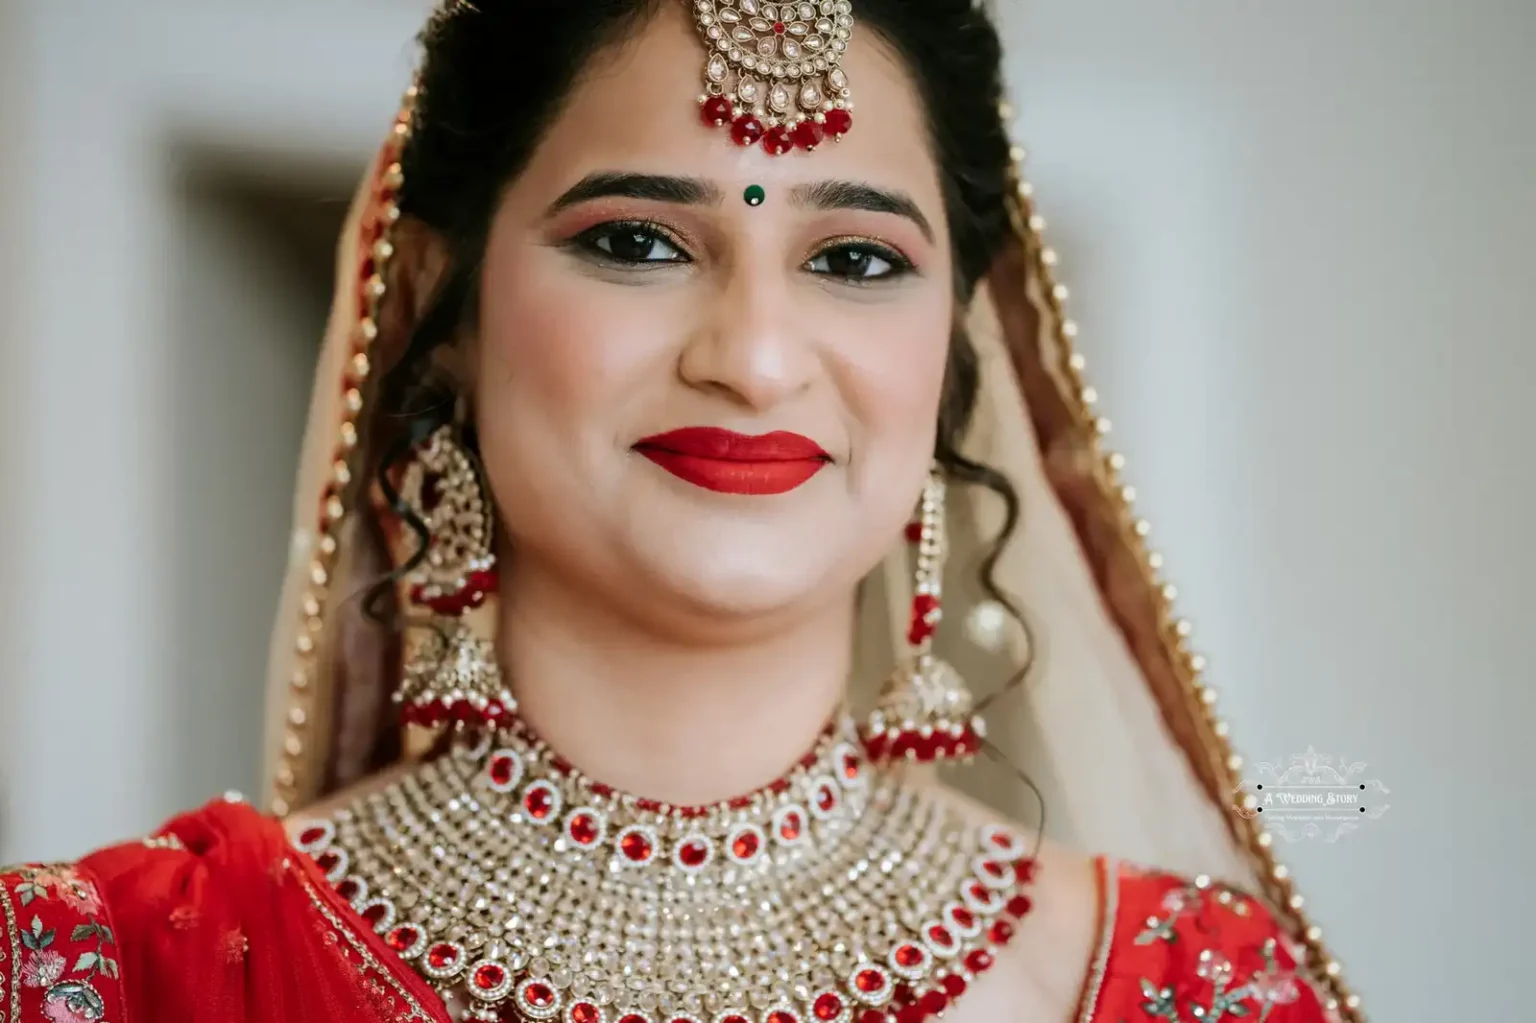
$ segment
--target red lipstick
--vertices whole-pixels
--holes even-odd
[[[831,456],[810,438],[784,431],[752,436],[712,427],[689,427],[643,438],[634,445],[634,449],[660,467],[689,483],[714,492],[751,495],[771,495],[785,493],[804,484],[831,461]]]

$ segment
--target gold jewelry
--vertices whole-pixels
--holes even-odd
[[[850,0],[774,2],[767,0],[692,0],[697,28],[709,52],[703,71],[705,93],[699,97],[701,118],[708,127],[728,127],[732,140],[743,147],[761,143],[766,152],[779,156],[796,148],[812,152],[827,136],[837,141],[852,128],[852,105],[846,72],[839,66],[854,28]]]
[[[579,1023],[901,1023],[938,1014],[987,968],[1032,905],[1023,891],[1035,867],[1023,840],[1004,827],[971,825],[940,794],[862,759],[852,721],[842,717],[785,777],[748,796],[704,807],[673,807],[623,794],[581,775],[516,721],[506,732],[451,752],[334,816],[300,826],[298,843],[382,939],[443,993],[464,992],[474,1020],[517,1019]]]
[[[458,438],[455,426],[442,426],[424,441],[399,473],[398,496],[427,532],[426,548],[402,579],[407,599],[430,612],[428,621],[407,631],[401,684],[394,696],[404,724],[434,728],[451,723],[462,726],[499,726],[517,707],[503,679],[486,626],[497,585],[491,506],[477,461]],[[402,560],[417,554],[416,533],[400,528],[394,556]]]
[[[924,488],[919,519],[908,526],[907,539],[916,549],[915,581],[907,639],[908,652],[888,680],[864,727],[865,744],[871,759],[928,762],[946,759],[968,759],[978,752],[985,733],[984,719],[972,713],[973,699],[960,673],[933,652],[933,638],[942,616],[942,577],[947,545],[944,517],[946,486],[941,469],[935,465]]]

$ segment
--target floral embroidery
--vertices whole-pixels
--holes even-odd
[[[104,1023],[108,1005],[99,988],[104,978],[116,982],[120,968],[115,958],[115,938],[109,926],[102,920],[103,904],[95,885],[69,866],[33,866],[15,868],[0,875],[0,880],[15,879],[10,891],[18,907],[33,910],[29,920],[24,913],[14,923],[23,953],[19,977],[22,986],[41,990],[41,1014],[52,1023]],[[72,922],[67,937],[43,921],[46,914],[51,921]]]
[[[1205,876],[1189,879],[1123,863],[1118,877],[1122,914],[1115,926],[1115,936],[1103,982],[1082,1019],[1122,1023],[1337,1023],[1295,957],[1291,942],[1273,920],[1264,904],[1238,889],[1222,885]]]

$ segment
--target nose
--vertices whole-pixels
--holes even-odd
[[[695,329],[679,358],[679,375],[689,386],[724,396],[737,405],[753,411],[766,411],[803,392],[816,377],[818,362],[814,348],[812,329],[790,300],[790,283],[786,271],[744,258],[728,269],[721,268],[709,300],[709,311]]]

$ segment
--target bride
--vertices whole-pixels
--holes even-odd
[[[435,14],[423,35],[424,63],[348,220],[298,483],[294,550],[273,647],[269,813],[224,800],[77,863],[0,871],[0,1021],[548,1020],[563,1023],[917,1023],[921,1021],[1360,1020],[1359,1010],[1241,794],[1235,758],[1108,450],[1016,153],[1006,139],[998,36],[971,0],[564,0],[461,0]],[[928,764],[997,757],[1012,750],[1059,839],[1129,859],[1073,852],[939,784]]]

